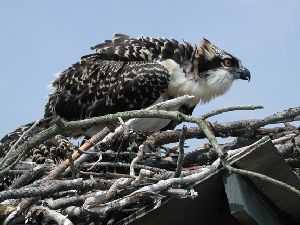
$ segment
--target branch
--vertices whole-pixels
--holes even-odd
[[[132,161],[130,165],[130,175],[134,176],[135,175],[134,171],[135,165],[143,159],[144,155],[149,149],[147,144],[141,144],[143,145],[139,146],[139,150],[137,155]]]
[[[234,168],[229,165],[224,165],[225,168],[230,172],[236,173],[242,175],[248,176],[260,179],[273,184],[291,192],[295,194],[299,197],[300,197],[300,191],[296,189],[296,188],[278,180],[274,179],[271,178],[265,175],[254,172],[251,171]]]
[[[27,134],[30,132],[39,124],[40,120],[37,120],[30,128],[23,133],[11,148],[7,154],[5,156],[0,163],[0,168],[3,166],[3,162],[9,158],[14,151],[15,149],[25,136]]]
[[[38,206],[31,208],[29,212],[30,216],[34,216],[33,215],[39,216],[41,213],[43,216],[43,222],[48,223],[46,222],[54,221],[59,225],[73,225],[73,224],[67,217],[56,211],[52,210],[49,209],[49,208],[41,206]]]
[[[250,105],[248,106],[237,106],[227,107],[215,110],[205,114],[201,116],[202,119],[206,119],[213,116],[226,112],[232,111],[243,110],[252,110],[261,109],[264,107],[260,105]]]
[[[187,131],[187,127],[184,125],[183,125],[181,133],[179,140],[178,148],[179,152],[177,163],[177,166],[174,177],[177,178],[175,177],[180,177],[181,172],[182,168],[183,161],[184,155],[184,148],[185,136]]]
[[[300,107],[296,107],[294,108],[290,108],[281,112],[279,112],[271,116],[265,118],[261,120],[257,120],[249,124],[247,128],[245,129],[251,130],[255,130],[266,125],[271,124],[288,122],[295,121],[299,119],[298,116],[300,116]]]
[[[86,190],[95,188],[102,189],[108,189],[113,183],[112,181],[101,179],[92,179],[84,181],[83,179],[75,179],[73,180],[62,180],[49,182],[45,184],[37,186],[31,186],[25,187],[18,189],[4,191],[0,192],[0,202],[5,200],[8,199],[14,199],[34,197],[43,197],[48,196],[55,193],[68,190]]]

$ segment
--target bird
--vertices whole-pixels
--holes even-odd
[[[154,38],[146,36],[135,38],[122,34],[115,34],[112,39],[91,47],[96,53],[83,56],[80,61],[72,65],[61,73],[51,85],[54,89],[45,108],[45,118],[57,115],[67,120],[77,120],[126,111],[142,109],[159,102],[185,95],[195,96],[192,100],[180,107],[179,111],[191,115],[196,105],[207,103],[216,97],[225,94],[230,88],[233,82],[238,79],[250,81],[251,76],[249,70],[243,66],[239,59],[216,46],[206,39],[202,40],[198,46],[185,41],[180,42],[174,39],[160,38]],[[149,129],[157,131],[173,127],[177,124],[167,120],[160,120],[164,122],[151,122],[143,129]]]
[[[80,60],[61,72],[51,85],[54,91],[50,95],[45,107],[44,120],[46,124],[38,125],[32,129],[33,123],[29,123],[18,128],[4,136],[0,141],[0,159],[17,143],[21,144],[43,130],[51,122],[51,118],[59,117],[69,121],[78,120],[126,111],[143,109],[160,102],[186,95],[195,96],[176,110],[191,115],[196,105],[208,103],[216,97],[225,94],[230,88],[235,80],[250,80],[251,76],[249,70],[243,66],[238,58],[216,46],[211,42],[204,38],[199,45],[193,45],[186,41],[178,41],[174,39],[160,38],[154,38],[146,36],[135,38],[122,34],[115,34],[112,38],[90,48],[95,52],[84,56]],[[69,142],[65,139],[67,135],[72,136],[84,136],[88,139],[103,127],[92,127],[92,128],[71,134],[54,138],[31,150],[31,158],[38,163],[43,163],[48,157],[65,159],[64,149],[70,149]],[[157,131],[176,128],[177,122],[164,119],[153,119],[133,129],[141,129]]]

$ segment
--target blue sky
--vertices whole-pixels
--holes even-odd
[[[218,98],[208,104],[198,106],[193,115],[199,115],[210,110],[231,105],[256,104],[261,104],[266,108],[258,112],[241,112],[227,113],[210,120],[226,121],[245,118],[259,118],[289,107],[299,106],[299,91],[300,77],[299,70],[300,48],[300,1],[296,0],[284,1],[262,0],[202,1],[197,0],[173,1],[112,0],[108,1],[69,1],[45,1],[31,0],[21,1],[12,0],[0,2],[0,27],[1,31],[0,40],[0,137],[20,125],[42,118],[45,103],[50,92],[46,87],[54,78],[54,74],[65,69],[71,64],[76,62],[83,55],[91,53],[89,47],[111,38],[114,33],[124,33],[133,36],[147,35],[157,37],[162,36],[185,40],[197,45],[203,36],[218,46],[238,57],[251,72],[252,76],[251,82],[237,81],[226,95]]]

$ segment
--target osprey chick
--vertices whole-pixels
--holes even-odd
[[[113,38],[91,48],[97,53],[81,57],[80,61],[72,65],[59,76],[52,84],[56,91],[50,97],[45,109],[45,117],[58,115],[68,120],[75,120],[124,111],[142,109],[160,101],[188,94],[196,97],[187,103],[179,110],[191,114],[195,106],[199,103],[205,103],[225,93],[236,79],[250,80],[250,72],[241,63],[239,59],[217,47],[204,38],[200,45],[194,47],[187,42],[180,43],[176,40],[163,38],[157,39],[143,36],[139,38],[134,38],[121,34],[116,34]],[[165,128],[168,123],[161,123],[159,127],[151,127],[151,129],[159,130]]]
[[[114,38],[92,48],[96,53],[82,57],[80,61],[72,65],[64,71],[60,75],[51,85],[56,89],[50,96],[45,109],[45,118],[58,115],[68,120],[76,120],[118,112],[145,108],[155,103],[187,94],[196,97],[186,103],[178,110],[190,115],[197,103],[205,103],[220,95],[225,93],[236,79],[250,80],[250,72],[242,66],[240,60],[228,53],[218,48],[205,39],[199,45],[194,47],[187,42],[180,43],[175,40],[162,38],[158,39],[147,37],[133,38],[118,33]],[[52,154],[56,158],[60,154],[62,149],[69,149],[61,137],[56,140],[50,140],[32,150],[33,160],[41,163]],[[0,159],[7,153],[25,131],[32,127],[33,123],[22,126],[0,140]],[[177,123],[161,119],[145,119],[132,128],[137,129],[160,130],[174,128]],[[22,142],[41,132],[50,120],[46,119],[46,123],[26,134]],[[102,128],[96,127],[83,132],[85,136],[90,136]],[[66,135],[74,136],[78,135],[77,131]]]

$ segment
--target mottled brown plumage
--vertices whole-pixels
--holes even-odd
[[[62,73],[58,79],[52,83],[56,90],[54,93],[50,95],[49,101],[46,107],[45,114],[46,117],[55,115],[59,115],[68,120],[76,120],[95,116],[99,116],[117,112],[144,108],[152,104],[166,91],[170,78],[167,70],[162,66],[156,63],[141,61],[131,61],[127,62],[121,61],[113,61],[103,60],[97,55],[86,57]]]
[[[68,120],[74,120],[124,111],[144,108],[149,106],[155,102],[166,90],[170,81],[170,75],[166,68],[158,63],[156,60],[172,59],[180,64],[188,61],[192,56],[194,49],[188,42],[180,43],[175,40],[161,39],[156,39],[148,37],[132,38],[126,35],[116,34],[113,40],[108,40],[91,48],[97,53],[82,57],[80,61],[61,73],[59,77],[54,81],[52,85],[55,89],[54,93],[50,95],[49,101],[45,110],[45,117],[59,115]]]

